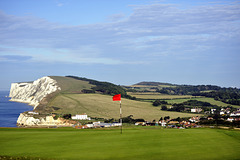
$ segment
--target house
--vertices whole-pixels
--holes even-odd
[[[28,111],[28,114],[39,115],[39,113],[37,112],[32,111]]]
[[[95,126],[92,124],[87,124],[85,125],[89,128],[93,128]]]
[[[179,122],[177,121],[171,121],[167,124],[173,125],[174,124],[179,124]]]
[[[142,125],[142,126],[146,125],[146,122],[136,122],[135,125]]]
[[[97,128],[98,127],[115,127],[122,126],[122,123],[115,122],[111,123],[103,123],[99,121],[97,122],[93,122],[92,125],[93,123],[93,127]]]
[[[86,115],[88,114],[80,114],[82,115],[78,115],[72,116],[72,119],[77,120],[91,120],[91,118]]]
[[[231,117],[227,119],[227,121],[232,122],[234,121],[234,118]]]
[[[200,117],[196,116],[197,117],[193,117],[188,120],[191,122],[195,122],[193,123],[198,122],[199,122]]]
[[[240,111],[237,111],[232,113],[231,112],[230,116],[240,116]]]
[[[118,127],[116,126],[122,126],[122,123],[114,122],[113,121],[112,126]]]
[[[234,119],[236,120],[234,121],[240,121],[240,117],[238,117]]]
[[[213,120],[213,117],[208,117],[208,120]]]
[[[192,123],[185,121],[183,121],[179,123],[182,125],[190,125]]]
[[[155,126],[156,124],[151,122],[147,122],[146,125],[147,126]]]
[[[216,109],[211,109],[211,114],[214,114],[216,111]]]
[[[220,111],[220,115],[224,115],[226,113],[224,111]]]
[[[193,108],[192,107],[191,112],[196,113],[198,113],[202,111],[202,109],[200,108]]]
[[[159,120],[159,124],[163,127],[165,127],[167,123],[166,122],[165,120],[161,120],[160,122]]]

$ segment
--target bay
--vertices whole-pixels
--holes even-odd
[[[18,117],[22,112],[33,110],[33,106],[28,105],[24,103],[21,103],[9,101],[11,99],[7,96],[9,96],[9,91],[0,91],[0,127],[17,127],[16,124]]]

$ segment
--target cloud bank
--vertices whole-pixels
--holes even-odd
[[[10,15],[0,12],[0,55],[31,57],[25,60],[31,61],[79,63],[88,64],[95,64],[95,63],[116,65],[123,64],[139,64],[160,63],[165,59],[194,59],[209,58],[218,51],[218,55],[223,57],[227,55],[229,50],[233,51],[232,54],[236,55],[240,45],[240,7],[239,3],[230,3],[222,5],[214,4],[202,6],[194,6],[190,8],[183,9],[176,5],[166,4],[156,4],[136,6],[132,6],[133,10],[132,14],[128,17],[118,14],[111,16],[113,20],[108,23],[102,23],[87,25],[72,26],[53,23],[40,18],[28,16],[22,17]],[[7,58],[0,58],[1,62]]]

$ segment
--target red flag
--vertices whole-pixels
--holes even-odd
[[[113,96],[113,101],[121,101],[121,94],[118,94],[116,95]]]

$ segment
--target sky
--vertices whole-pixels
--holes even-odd
[[[240,88],[240,1],[229,0],[132,0],[15,0],[0,0],[0,90],[9,90],[12,83],[17,82],[32,81],[45,76],[62,76],[71,75],[109,82],[119,85],[131,85],[143,81],[166,82],[176,84],[205,85],[209,84],[225,87],[235,87]]]

